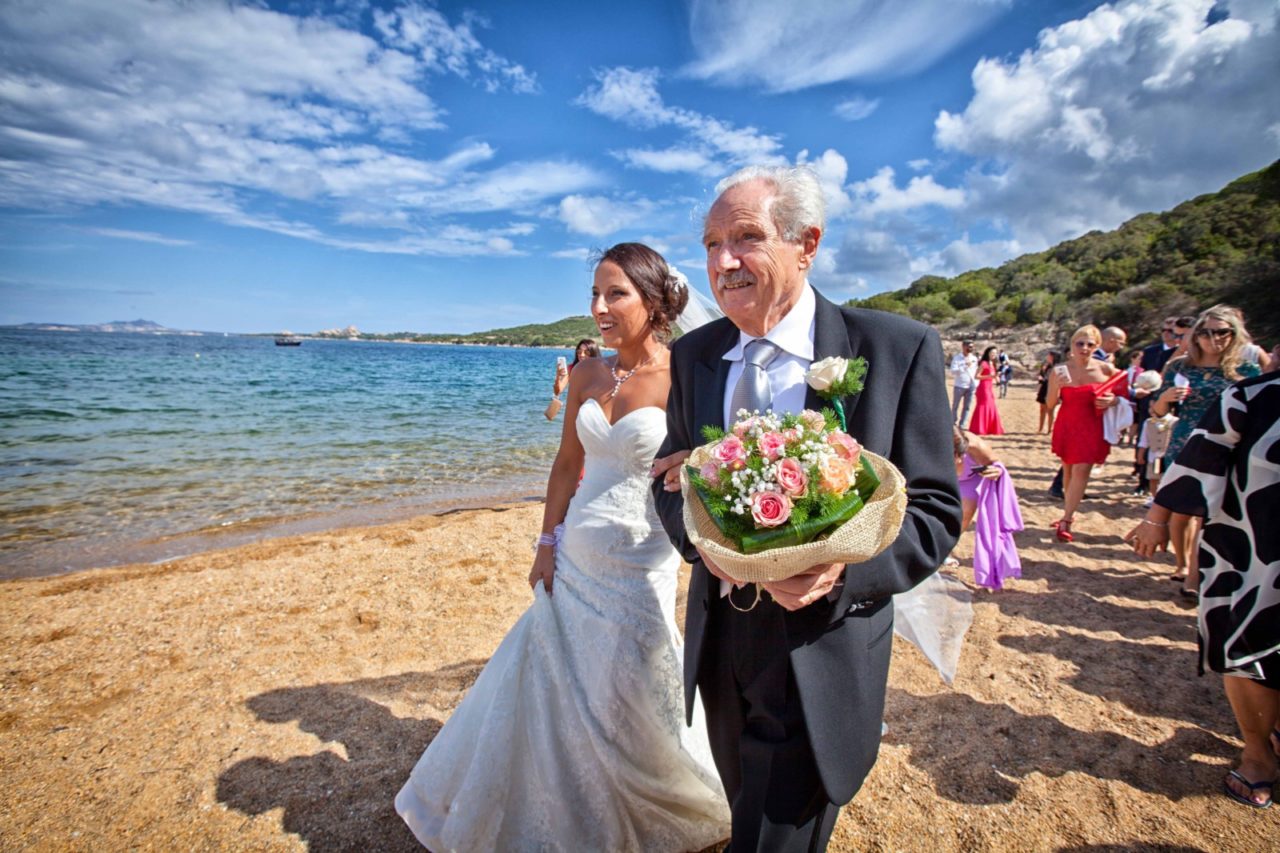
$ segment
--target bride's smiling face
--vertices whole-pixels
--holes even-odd
[[[592,314],[606,346],[612,349],[637,342],[653,332],[648,318],[650,311],[638,290],[618,265],[608,260],[599,263],[594,275],[591,308]]]

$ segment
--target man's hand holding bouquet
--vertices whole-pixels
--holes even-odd
[[[833,404],[831,409],[784,414],[739,411],[730,430],[704,429],[706,443],[692,451],[681,473],[686,530],[702,554],[732,580],[786,587],[784,581],[825,565],[832,574],[837,565],[862,562],[881,552],[896,538],[906,506],[905,480],[893,464],[861,447],[847,432],[842,398],[862,391],[866,360],[830,358],[813,363],[806,376],[809,386]]]

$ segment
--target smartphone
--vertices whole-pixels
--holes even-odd
[[[567,369],[567,362],[566,357],[562,356],[557,357],[556,366],[557,364],[557,372],[561,372]]]

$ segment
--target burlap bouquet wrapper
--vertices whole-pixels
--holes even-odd
[[[683,519],[689,539],[729,575],[742,581],[759,583],[783,580],[804,572],[816,565],[832,563],[861,563],[884,551],[897,538],[906,509],[905,478],[892,462],[863,448],[862,454],[879,477],[880,484],[859,512],[824,538],[799,545],[779,547],[754,554],[743,554],[718,528],[689,479],[685,466],[681,465],[681,485],[683,497]],[[693,451],[686,464],[696,469],[709,460],[710,446],[705,445]]]

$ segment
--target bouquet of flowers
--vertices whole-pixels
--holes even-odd
[[[773,581],[792,576],[820,563],[864,561],[879,553],[895,539],[906,504],[902,474],[886,460],[864,449],[845,430],[842,397],[861,390],[866,368],[865,360],[825,359],[810,367],[807,382],[832,403],[834,408],[782,415],[739,410],[731,430],[704,429],[705,444],[693,451],[682,472],[686,527],[692,541],[729,574],[743,581]]]

